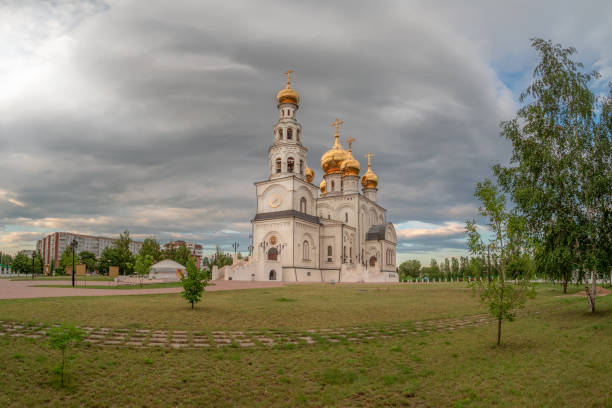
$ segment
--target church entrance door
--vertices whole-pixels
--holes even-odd
[[[268,252],[268,260],[271,260],[276,261],[278,257],[278,252],[276,248],[271,248]]]
[[[271,270],[269,274],[269,280],[276,280],[276,274],[275,270]]]
[[[374,256],[372,256],[369,261],[370,267],[375,267],[376,265],[376,257]]]

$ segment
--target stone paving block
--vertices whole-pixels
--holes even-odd
[[[130,341],[123,344],[126,346],[142,346],[143,344],[142,342],[138,342]]]
[[[165,347],[166,343],[156,342],[150,342],[149,341],[148,346],[155,347]]]
[[[227,338],[214,338],[214,341],[219,344],[230,344],[232,343],[231,339]]]
[[[113,340],[108,340],[103,343],[106,345],[117,345],[121,344],[121,341]]]
[[[239,342],[239,345],[242,347],[251,347],[255,346],[255,343],[251,342]]]
[[[209,347],[212,346],[208,343],[193,343],[193,347]]]

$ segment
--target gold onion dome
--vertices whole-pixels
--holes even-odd
[[[378,183],[378,179],[376,175],[371,168],[371,158],[374,154],[369,153],[365,156],[368,158],[368,168],[366,172],[362,177],[361,182],[364,189],[373,189],[377,188]]]
[[[313,183],[312,182],[314,178],[314,172],[310,167],[306,167],[305,172],[305,178],[306,182],[311,183]]]
[[[285,103],[290,103],[298,105],[300,100],[299,93],[295,89],[291,88],[291,81],[290,76],[293,71],[291,70],[286,71],[287,77],[287,85],[285,89],[283,89],[277,93],[277,100],[279,105]]]
[[[356,140],[350,137],[346,140],[349,147],[348,154],[348,158],[342,162],[341,168],[341,172],[346,176],[359,176],[360,170],[361,170],[360,163],[353,157],[352,152],[352,142]]]
[[[348,153],[342,146],[339,142],[339,136],[338,129],[339,125],[343,123],[341,120],[337,119],[331,124],[336,128],[335,137],[335,142],[333,146],[330,150],[323,154],[321,158],[321,167],[325,174],[332,174],[341,172],[341,168],[342,162],[348,159]]]
[[[326,192],[326,181],[324,180],[322,180],[319,187],[320,187],[321,194],[325,194]]]

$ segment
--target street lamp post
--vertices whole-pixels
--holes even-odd
[[[32,279],[34,279],[34,272],[35,256],[35,252],[33,252],[32,255]]]
[[[75,238],[73,238],[73,240],[70,245],[72,249],[73,260],[72,261],[72,286],[73,288],[75,285],[75,259],[76,255],[75,254],[75,250],[78,245],[78,244]]]

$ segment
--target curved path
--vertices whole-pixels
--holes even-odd
[[[70,284],[71,280],[28,280],[12,281],[8,279],[0,279],[0,299],[40,298],[51,297],[84,296],[107,296],[179,293],[183,290],[181,287],[159,288],[127,289],[103,289],[69,288],[35,287],[38,285],[63,285]],[[206,291],[234,290],[244,289],[278,287],[285,284],[282,282],[248,282],[219,280],[214,282],[215,285],[206,287]],[[116,286],[116,283],[109,281],[81,281],[78,285],[93,285]]]
[[[205,331],[139,329],[100,327],[81,327],[85,335],[85,342],[101,346],[141,348],[218,348],[223,347],[246,348],[286,347],[293,348],[299,345],[324,344],[348,344],[352,342],[365,342],[373,340],[422,334],[438,331],[451,332],[458,329],[486,325],[497,321],[488,315],[481,314],[449,319],[438,319],[382,325],[374,327],[358,326],[330,329],[314,329],[302,331],[289,330]],[[36,324],[5,321],[0,321],[0,338],[20,337],[45,340],[48,328],[56,326],[43,323]]]

